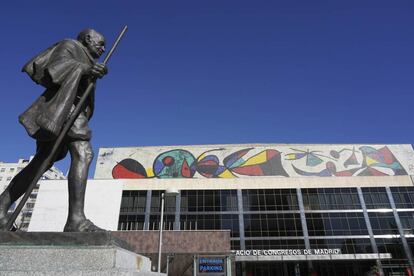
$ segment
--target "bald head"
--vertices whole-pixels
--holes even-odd
[[[93,29],[88,28],[82,31],[78,34],[77,40],[81,42],[88,50],[89,53],[96,59],[100,57],[105,50],[105,39],[103,35]]]

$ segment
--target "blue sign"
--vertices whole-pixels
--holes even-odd
[[[199,272],[202,273],[221,273],[225,271],[224,267],[225,263],[224,259],[222,258],[211,258],[201,257],[203,258],[199,258]]]

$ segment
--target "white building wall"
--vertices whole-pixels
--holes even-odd
[[[46,180],[41,182],[35,207],[32,216],[28,231],[62,231],[66,222],[68,211],[68,201],[67,180]],[[87,185],[85,199],[85,215],[98,226],[108,230],[117,230],[119,213],[122,194],[122,185],[114,181],[89,180]]]
[[[7,187],[12,179],[17,174],[25,167],[29,164],[33,157],[32,155],[29,159],[19,159],[17,163],[0,162],[0,193],[4,191]],[[27,231],[31,218],[34,204],[35,206],[39,182],[33,190],[25,205],[16,220],[15,225],[18,229],[23,231]],[[57,168],[53,166],[46,172],[44,174],[41,179],[66,179],[65,175]],[[12,207],[9,211],[10,212],[14,211],[15,207],[20,203],[19,199]]]

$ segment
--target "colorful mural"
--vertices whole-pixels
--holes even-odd
[[[374,176],[397,175],[407,175],[407,172],[392,152],[387,146],[369,146],[363,145],[357,147],[353,146],[327,150],[325,146],[322,150],[311,148],[283,147],[284,152],[279,148],[267,147],[223,148],[214,148],[206,150],[196,155],[189,150],[181,148],[171,149],[164,151],[160,151],[152,161],[147,156],[142,156],[142,160],[129,156],[117,162],[112,168],[112,178],[116,179],[123,178],[195,178],[199,177],[210,178],[230,178],[260,176],[280,176],[284,177],[301,176],[316,176],[320,177],[333,176],[339,177],[348,176]],[[99,158],[104,159],[109,157],[113,152],[106,152]]]

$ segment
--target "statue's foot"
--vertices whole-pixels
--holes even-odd
[[[84,219],[79,222],[70,222],[68,221],[65,226],[63,231],[66,232],[106,232],[106,230],[98,227],[89,220],[88,219]]]
[[[7,229],[6,226],[8,221],[8,217],[6,216],[1,217],[0,215],[0,231],[8,231],[17,232],[21,232],[21,230],[20,230],[14,225],[10,228],[12,229]]]
[[[7,216],[1,216],[0,214],[0,231],[8,231],[8,228],[7,230],[6,225],[8,221]]]
[[[6,227],[8,220],[7,212],[11,204],[11,201],[9,191],[8,193],[6,189],[0,196],[0,231],[10,231]],[[14,229],[10,230],[13,231],[13,230]]]

